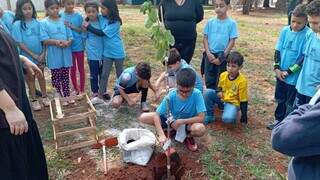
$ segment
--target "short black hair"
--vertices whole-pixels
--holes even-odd
[[[223,0],[227,6],[230,5],[230,0]],[[213,0],[213,4],[214,4],[216,0]]]
[[[146,80],[150,80],[151,76],[151,68],[149,64],[144,62],[141,62],[137,64],[135,68],[136,71],[138,76],[143,79]]]
[[[292,16],[299,17],[303,17],[307,19],[306,6],[307,8],[307,6],[303,4],[301,4],[297,6],[296,7],[293,11],[292,14]]]
[[[227,63],[231,63],[236,64],[239,66],[243,66],[242,65],[244,61],[244,57],[241,55],[242,54],[236,51],[232,51],[228,56],[227,59]]]
[[[187,87],[185,88],[193,87],[195,85],[196,77],[196,73],[190,68],[184,68],[180,70],[179,70],[176,76],[176,80],[177,84],[178,85],[182,87]]]
[[[167,61],[167,65],[170,65],[175,64],[179,61],[181,61],[181,56],[179,52],[176,48],[173,48],[169,50],[169,56]],[[163,61],[163,65],[165,65],[165,61]]]
[[[84,10],[86,11],[86,9],[90,7],[95,8],[99,13],[99,5],[96,1],[90,0],[91,1],[87,1],[84,6]]]
[[[320,0],[315,0],[317,1],[312,1],[311,3],[307,5],[306,10],[307,15],[312,16],[320,16]]]

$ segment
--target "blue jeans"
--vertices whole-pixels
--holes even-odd
[[[230,103],[224,103],[217,95],[216,91],[212,89],[207,89],[204,94],[204,98],[207,111],[207,116],[211,116],[214,117],[214,107],[216,103],[218,105],[219,109],[223,109],[222,121],[225,123],[235,123],[237,119],[237,112],[239,111],[239,107]]]
[[[102,67],[101,61],[97,60],[88,60],[89,67],[90,71],[90,81],[91,89],[92,93],[98,93],[99,87],[99,83]]]

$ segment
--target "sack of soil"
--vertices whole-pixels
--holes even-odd
[[[143,129],[133,128],[131,129],[124,129],[120,134],[118,138],[119,146],[122,151],[123,157],[124,162],[128,163],[132,163],[145,166],[147,164],[151,157],[154,149],[154,146],[156,142],[156,138],[154,134],[150,131],[146,129]]]

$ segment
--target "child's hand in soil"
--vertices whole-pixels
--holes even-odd
[[[179,125],[180,127],[183,123],[181,119],[178,119],[174,121],[171,125],[171,127],[175,129],[176,131],[179,127]]]
[[[15,107],[11,109],[4,109],[5,116],[7,121],[9,125],[11,134],[16,135],[20,135],[24,133],[28,132],[28,125],[26,119],[24,115],[19,108]]]

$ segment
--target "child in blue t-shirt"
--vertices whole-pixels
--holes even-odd
[[[227,15],[228,7],[230,4],[230,0],[215,0],[215,10],[217,17],[209,19],[203,31],[204,37],[203,43],[205,50],[205,58],[203,58],[204,62],[202,62],[202,66],[204,66],[205,82],[207,88],[214,89],[216,90],[219,76],[222,72],[226,71],[226,57],[230,52],[235,45],[235,41],[238,36],[237,23]]]
[[[144,113],[138,118],[141,122],[155,126],[157,134],[158,134],[160,143],[164,143],[167,139],[165,135],[164,129],[166,129],[169,123],[172,129],[177,132],[175,138],[177,141],[184,142],[187,147],[190,151],[197,151],[197,145],[192,137],[200,137],[204,135],[206,127],[203,125],[206,109],[204,101],[202,94],[198,89],[194,88],[196,79],[196,74],[193,70],[189,68],[185,68],[180,70],[177,74],[176,79],[177,84],[177,88],[173,89],[162,101],[155,112]],[[173,118],[172,122],[168,123],[167,121],[168,115],[168,106],[171,114]]]
[[[16,4],[17,10],[16,8],[16,13],[14,23],[12,29],[12,34],[11,34],[13,38],[19,45],[20,50],[20,54],[25,56],[34,63],[38,65],[43,73],[44,67],[44,59],[45,51],[40,40],[40,22],[36,19],[37,15],[36,11],[34,8],[34,4],[30,1],[26,1],[18,0]],[[41,109],[41,105],[36,97],[35,76],[30,74],[26,74],[26,81],[28,85],[29,90],[29,94],[32,108],[36,111]],[[50,101],[47,96],[46,89],[46,82],[44,76],[40,76],[42,77],[38,77],[39,87],[40,85],[42,96],[42,103],[46,106],[50,106]]]
[[[101,0],[101,12],[102,16],[99,17],[99,19],[101,30],[96,28],[89,23],[85,22],[83,25],[87,30],[100,36],[103,36],[103,56],[102,60],[103,60],[101,79],[99,89],[99,96],[103,97],[104,99],[109,100],[111,96],[107,92],[108,83],[108,79],[112,68],[113,63],[115,64],[116,72],[117,77],[119,77],[123,70],[123,64],[125,57],[125,53],[123,41],[121,37],[121,31],[120,26],[122,25],[122,21],[120,17],[117,5],[115,0]]]
[[[275,118],[273,122],[270,122],[267,126],[268,129],[271,130],[280,122],[285,118],[285,116],[291,112],[293,108],[294,100],[296,96],[296,90],[295,86],[300,72],[300,68],[302,64],[303,56],[303,50],[305,43],[306,34],[310,29],[306,26],[307,22],[307,15],[305,11],[306,5],[298,5],[292,13],[291,21],[292,21],[291,25],[285,26],[282,30],[278,41],[276,45],[274,70],[276,74],[275,98],[277,102],[277,106],[274,114]]]
[[[98,95],[99,85],[98,83],[101,78],[100,75],[101,69],[102,71],[101,64],[103,49],[103,38],[89,31],[85,31],[87,32],[83,32],[83,37],[85,40],[85,47],[87,56],[87,60],[89,65],[90,73],[90,81],[93,100],[92,98],[92,102],[96,102],[93,99],[97,99]],[[98,16],[99,9],[99,5],[95,2],[88,2],[84,5],[84,9],[87,16],[86,21],[88,21],[91,25],[97,29],[101,29],[100,26]]]
[[[72,31],[73,39],[71,47],[72,53],[72,62],[73,64],[71,68],[70,74],[71,80],[75,93],[76,94],[83,94],[85,90],[85,79],[84,58],[84,45],[81,33],[82,33],[82,31],[81,27],[83,22],[83,18],[80,13],[74,10],[75,4],[75,0],[61,0],[63,8],[64,6],[64,11],[60,12],[60,16],[64,21],[65,25],[71,29]],[[77,70],[78,70],[80,77],[80,86],[78,86],[77,74]]]
[[[10,34],[12,30],[12,27],[15,16],[14,13],[8,10],[3,10],[0,6],[0,27],[4,29],[6,32]]]
[[[52,85],[56,88],[57,92],[61,94],[64,98],[62,104],[65,106],[71,103],[75,103],[74,98],[70,97],[69,82],[69,70],[72,65],[72,55],[71,46],[73,38],[71,30],[64,24],[64,20],[59,16],[59,4],[58,0],[45,0],[44,5],[46,12],[48,16],[40,22],[40,39],[47,47],[47,66],[51,71]]]
[[[149,88],[156,94],[156,100],[160,98],[159,97],[154,87],[150,82],[151,74],[151,68],[149,64],[147,63],[141,62],[136,65],[137,66],[130,67],[124,70],[116,81],[116,85],[115,85],[113,98],[111,103],[113,107],[118,108],[119,108],[125,100],[128,104],[130,106],[134,105],[134,101],[128,96],[128,94],[135,93],[140,93],[141,91],[141,110],[144,112],[149,111],[149,109],[146,102]]]
[[[313,95],[315,95],[317,88],[320,84],[320,25],[319,27],[320,21],[320,1],[318,0],[312,2],[307,6],[306,10],[308,17],[308,21],[312,31],[308,31],[306,35],[306,43],[304,53],[304,59],[302,68],[296,84],[297,94],[295,101],[295,107],[308,103]]]
[[[203,82],[201,77],[190,64],[188,64],[185,60],[181,59],[181,56],[179,52],[176,48],[173,48],[169,50],[169,56],[167,60],[162,63],[165,65],[167,65],[167,72],[163,72],[157,80],[155,86],[159,94],[161,92],[161,88],[160,86],[163,81],[166,81],[166,77],[167,75],[169,88],[175,88],[176,86],[175,79],[176,81],[176,75],[179,70],[186,68],[191,68],[196,73],[196,77],[195,88],[196,88],[202,92],[203,92]]]

